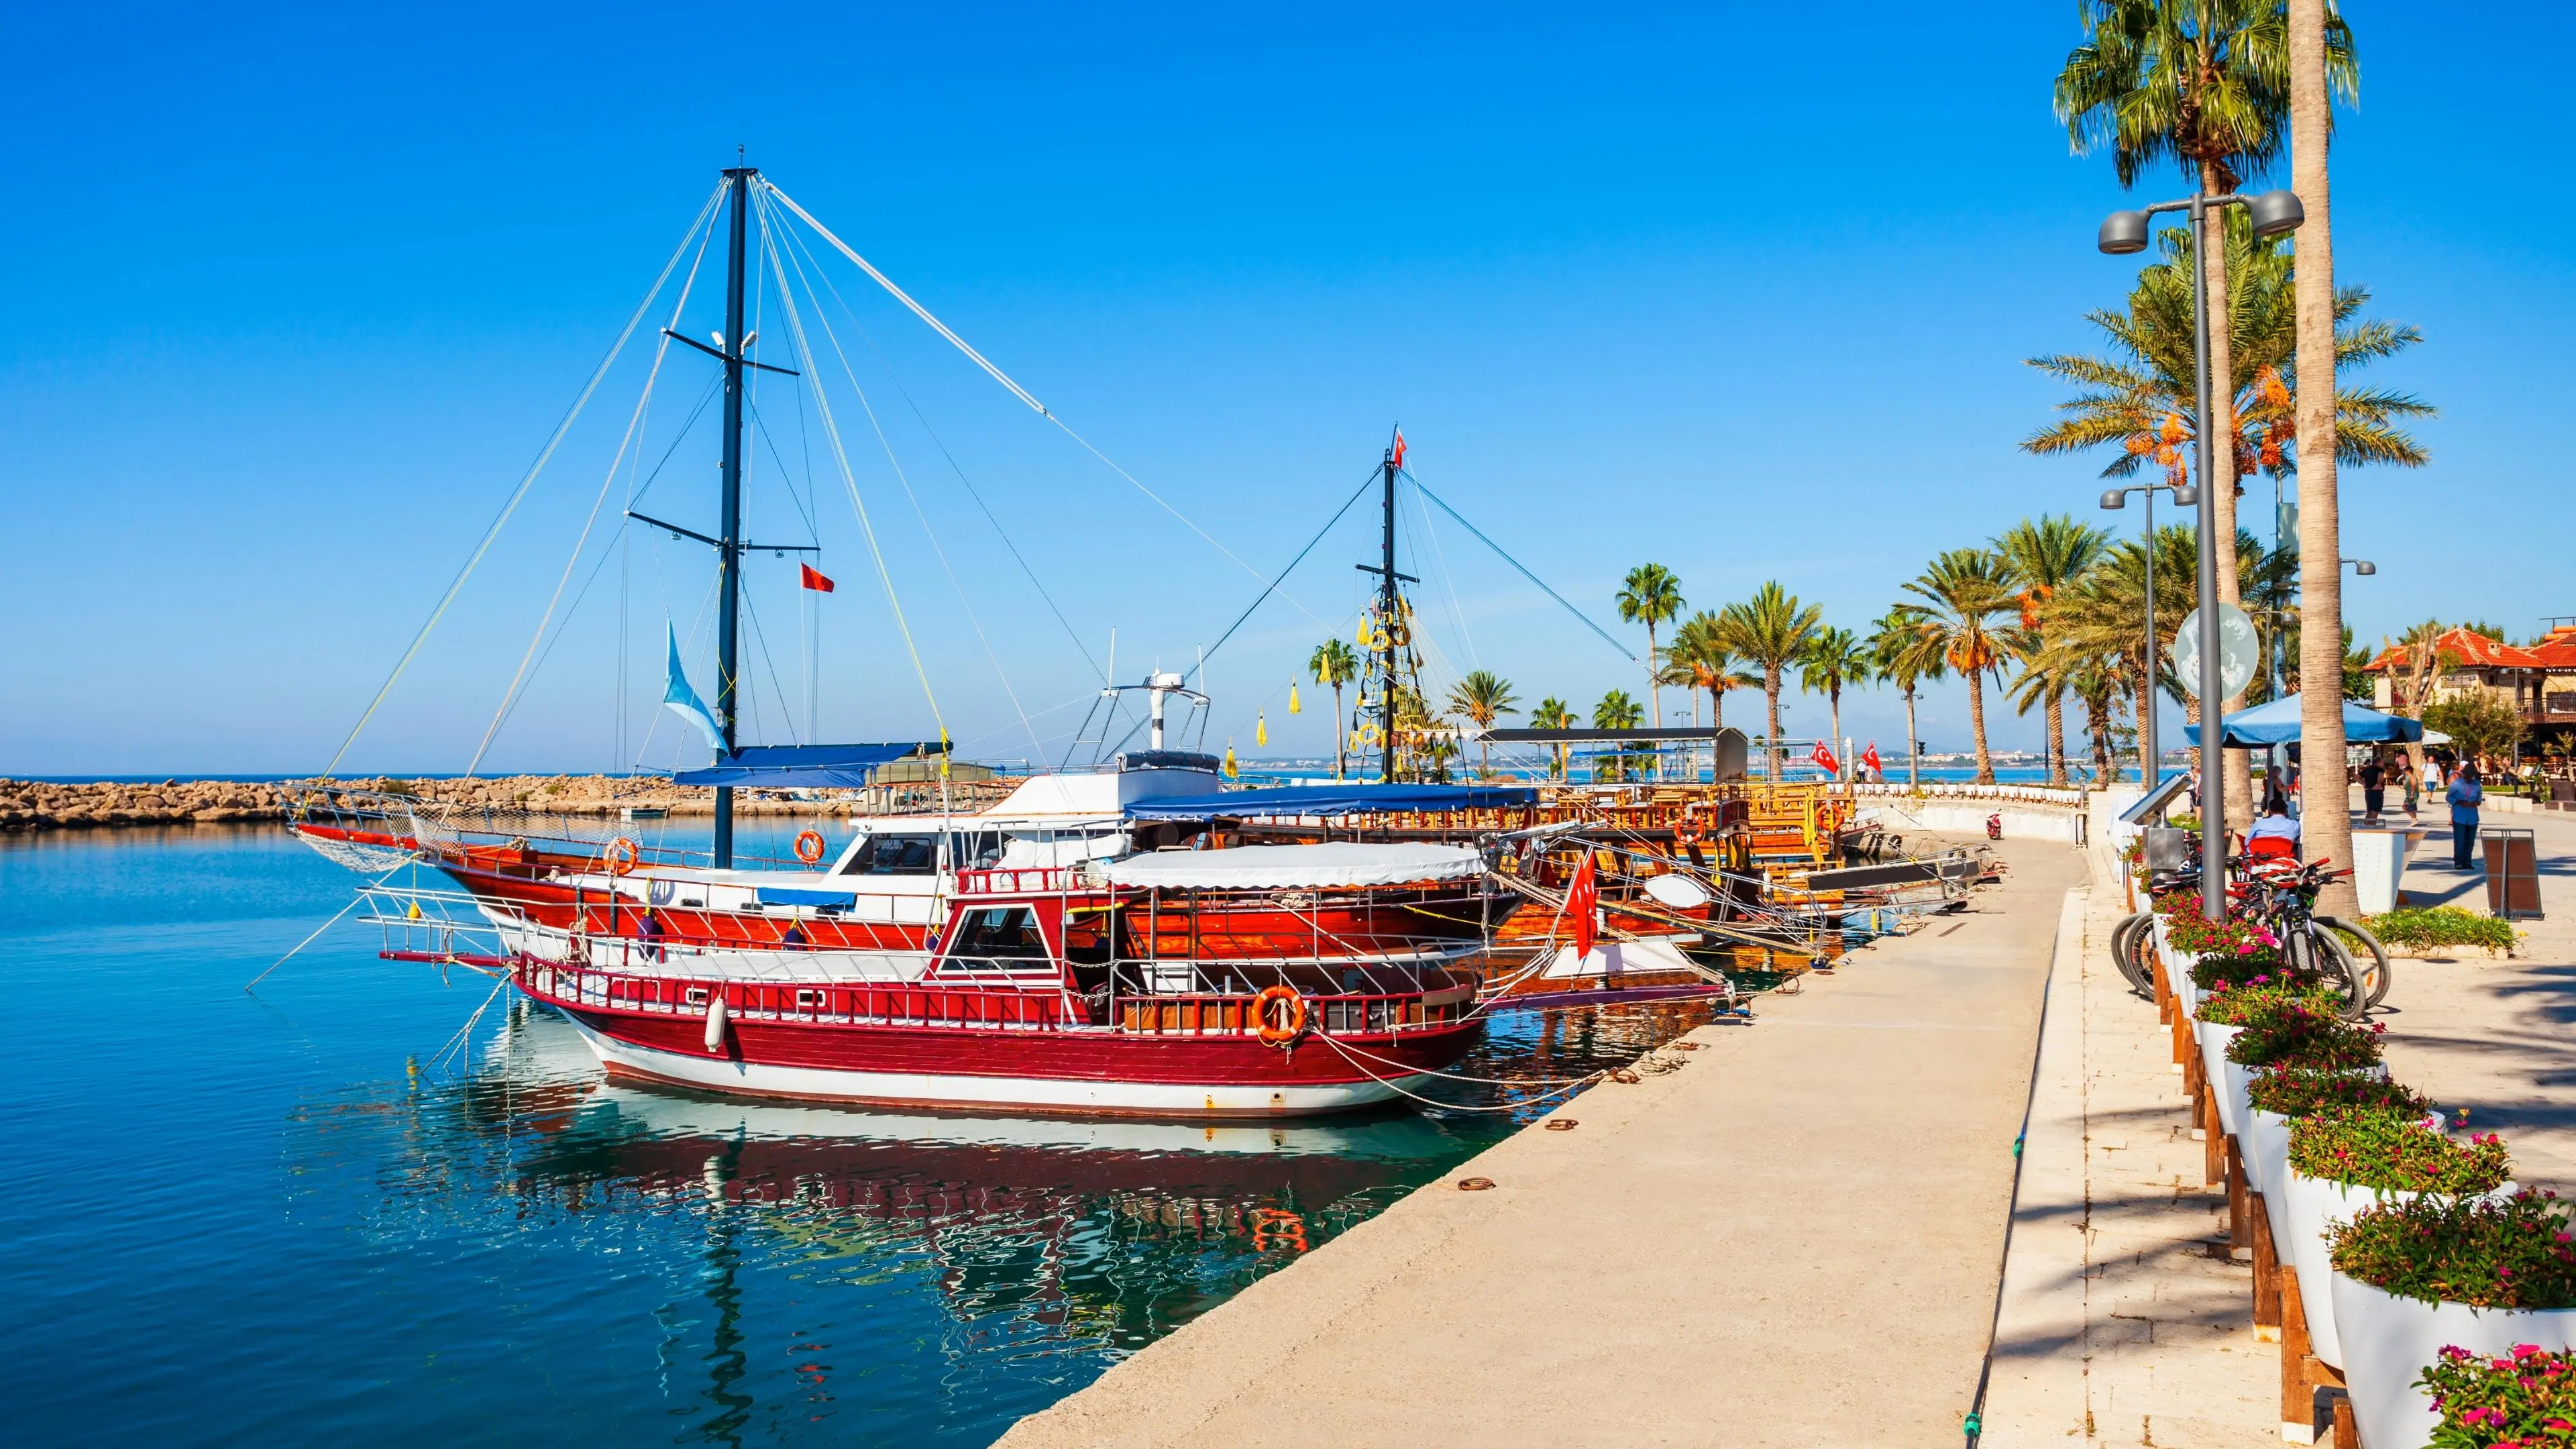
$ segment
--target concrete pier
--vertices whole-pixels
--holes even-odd
[[[1977,1388],[1992,1318],[2046,980],[2071,888],[2083,882],[2083,858],[2063,844],[2006,842],[2011,880],[1977,894],[1969,911],[1856,954],[1794,995],[1759,998],[1757,1025],[1700,1028],[1688,1068],[1630,1085],[1600,1084],[1558,1110],[1573,1131],[1523,1131],[1108,1372],[1092,1386],[1021,1422],[1000,1442],[1019,1449],[1106,1445],[1633,1444],[1783,1445],[1955,1443]],[[1471,1175],[1493,1179],[1490,1192],[1457,1189]]]

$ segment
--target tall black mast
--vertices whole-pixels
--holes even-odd
[[[718,677],[714,710],[721,735],[720,755],[730,759],[737,747],[738,625],[742,544],[740,534],[745,361],[744,357],[746,234],[749,191],[759,172],[746,166],[723,171],[730,188],[730,244],[722,357],[724,364],[721,512],[717,545],[719,578]],[[732,866],[734,833],[732,788],[716,788],[714,827],[714,865],[721,870]]]
[[[1381,636],[1386,642],[1380,651],[1382,676],[1382,783],[1394,784],[1397,667],[1398,593],[1395,550],[1396,482],[1399,463],[1392,443],[1384,456],[1383,544],[1380,600]]]

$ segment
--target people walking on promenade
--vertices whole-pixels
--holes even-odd
[[[2470,870],[2472,851],[2478,829],[2478,813],[2483,794],[2478,773],[2473,766],[2464,765],[2452,779],[2445,796],[2451,807],[2454,868],[2460,870]]]
[[[2380,824],[2385,802],[2386,768],[2380,755],[2374,751],[2360,767],[2360,782],[2363,791],[2365,810],[2365,825],[2375,827]]]

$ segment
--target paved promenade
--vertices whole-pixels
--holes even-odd
[[[1977,896],[1972,911],[1870,948],[1796,995],[1759,998],[1757,1025],[1701,1028],[1688,1068],[1633,1085],[1601,1084],[1560,1110],[1574,1131],[1524,1131],[1115,1368],[1091,1387],[1018,1424],[1001,1442],[1016,1449],[1106,1445],[1933,1445],[1957,1442],[1985,1354],[2051,950],[2084,861],[2065,845],[2006,843],[2013,880]],[[1450,1184],[1469,1175],[1494,1179],[1495,1190],[1463,1193]]]
[[[2252,1267],[2228,1260],[2225,1192],[2203,1184],[2204,1144],[2192,1137],[2187,1104],[2153,1005],[2130,994],[2108,959],[2108,933],[2127,908],[2099,829],[2093,861],[2101,883],[2083,904],[2084,949],[2057,960],[2004,1292],[1993,1384],[1983,1418],[1985,1449],[2046,1445],[2245,1446],[2282,1443],[2279,1346],[2252,1331]],[[2522,1182],[2576,1194],[2576,1037],[2576,819],[2495,815],[2489,824],[2535,829],[2548,920],[2522,923],[2526,936],[2514,960],[2468,951],[2433,960],[2398,958],[2393,989],[2381,1011],[2391,1072],[2448,1107],[2470,1109],[2473,1127],[2504,1134]],[[2411,860],[2403,885],[2413,905],[2455,904],[2484,913],[2484,875],[2450,870],[2447,829],[2438,828]]]

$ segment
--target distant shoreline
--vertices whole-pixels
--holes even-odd
[[[69,780],[0,779],[0,834],[106,828],[284,823],[294,795],[323,783],[309,778]],[[386,791],[441,805],[579,816],[614,816],[629,808],[649,808],[674,816],[713,814],[713,799],[708,791],[675,786],[664,776],[526,775],[505,777],[379,777],[330,781],[341,789]],[[814,813],[815,802],[754,797],[737,802],[744,814]]]

